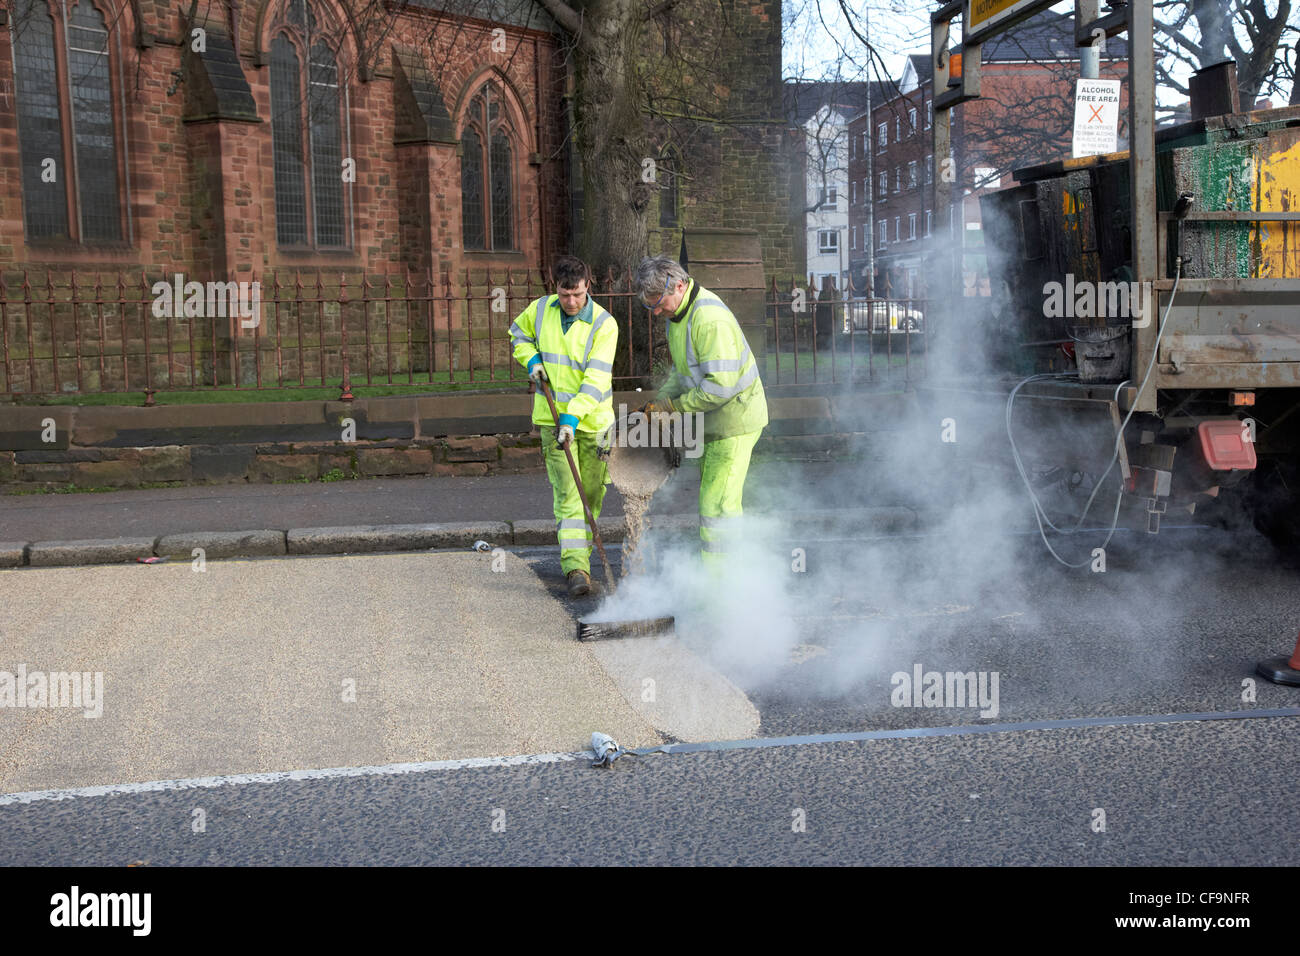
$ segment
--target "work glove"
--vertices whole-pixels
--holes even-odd
[[[528,375],[533,384],[540,390],[541,383],[548,381],[543,362],[539,361],[531,366],[528,371]]]
[[[563,447],[573,440],[575,436],[574,430],[572,426],[567,424],[562,424],[558,426],[556,437],[557,444]]]
[[[661,399],[657,399],[644,405],[639,411],[649,417],[659,414],[672,413],[675,409],[671,400],[666,398]]]

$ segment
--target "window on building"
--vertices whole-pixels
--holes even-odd
[[[931,185],[933,181],[933,154],[927,154],[924,161],[925,169],[924,177],[926,185]]]
[[[877,130],[877,152],[884,152],[888,144],[888,124],[885,122],[879,124]]]
[[[849,139],[850,153],[850,159],[855,159],[857,155],[856,151],[857,147],[857,143],[856,138],[850,135]]]
[[[819,251],[822,253],[834,253],[839,251],[839,235],[837,230],[820,230],[818,233],[818,239]]]
[[[513,134],[508,121],[502,92],[496,83],[488,81],[471,100],[461,135],[462,155],[462,210],[464,247],[468,250],[514,250],[514,161]]]
[[[27,239],[64,239],[81,242],[122,240],[123,215],[119,187],[120,150],[114,105],[121,93],[115,89],[119,53],[116,15],[105,16],[90,0],[71,0],[64,4],[48,4],[42,0],[15,0],[12,11],[15,93],[25,229]]]
[[[926,209],[924,213],[925,231],[924,235],[928,238],[931,234],[932,228],[932,210]]]
[[[908,189],[916,189],[918,185],[917,161],[909,161],[908,166]]]
[[[858,200],[857,193],[857,181],[853,180],[850,185],[851,185],[850,205],[856,205]]]
[[[925,127],[927,129],[931,128],[933,115],[933,104],[932,100],[926,100],[925,105],[926,114]]]
[[[914,133],[917,128],[917,109],[914,107],[908,109],[908,115],[909,133]]]
[[[335,55],[321,35],[315,15],[306,0],[290,0],[271,47],[270,80],[277,240],[280,245],[340,248],[347,245],[345,198],[341,173],[343,152],[342,145],[344,122],[339,72]]]
[[[983,188],[994,187],[998,184],[1000,177],[996,176],[996,171],[993,167],[980,166],[976,166],[973,171],[975,188]]]
[[[908,237],[909,241],[914,241],[917,237],[916,227],[917,225],[917,213],[911,213],[908,215],[909,227],[909,233]]]
[[[894,241],[897,242],[901,241],[901,217],[895,217],[894,222]]]
[[[850,229],[851,246],[851,250],[857,251],[857,227],[853,225]]]
[[[661,228],[672,228],[678,226],[679,194],[679,174],[681,166],[675,151],[670,146],[661,154],[656,172],[656,184],[659,189],[659,201],[660,205],[659,224]]]
[[[888,192],[888,171],[883,171],[879,173],[878,182],[878,192],[881,199],[885,198]]]
[[[860,155],[866,156],[869,151],[868,138],[868,133],[865,129],[861,135]]]
[[[888,223],[886,219],[879,222],[879,242],[882,247],[887,245],[887,241]]]
[[[900,142],[902,138],[902,120],[900,114],[895,114],[895,142]]]
[[[901,167],[895,167],[894,172],[894,193],[898,193],[901,192],[901,185],[902,181],[901,172]]]

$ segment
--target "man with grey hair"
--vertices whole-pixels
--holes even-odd
[[[736,318],[718,296],[696,283],[677,260],[661,256],[644,258],[637,269],[636,291],[653,317],[667,319],[666,334],[674,369],[654,400],[642,410],[648,415],[702,413],[704,447],[699,504],[701,547],[705,562],[716,566],[726,556],[742,511],[743,488],[752,450],[768,420],[766,400],[756,362]]]

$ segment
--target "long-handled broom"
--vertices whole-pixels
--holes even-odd
[[[592,533],[594,542],[602,561],[606,584],[610,593],[615,590],[616,584],[598,531],[596,522],[589,507],[579,471],[570,446],[571,442],[566,442],[563,447],[583,508],[585,517]],[[539,384],[548,403],[552,416],[558,427],[558,413],[554,398],[548,382],[543,379]]]

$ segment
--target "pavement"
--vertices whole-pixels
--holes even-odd
[[[550,489],[544,472],[480,477],[421,477],[265,485],[230,484],[93,493],[0,496],[0,567],[85,565],[128,562],[151,555],[189,560],[194,548],[204,548],[205,558],[354,553],[468,547],[480,539],[501,547],[554,544]],[[746,484],[746,511],[803,525],[832,524],[845,533],[871,535],[911,530],[918,524],[917,508],[894,501],[879,501],[859,462],[755,461]],[[688,461],[655,498],[651,522],[687,534],[695,533],[700,470]],[[623,540],[622,498],[611,485],[602,511],[601,534],[610,543]],[[789,489],[798,489],[798,501],[791,501]]]
[[[160,779],[575,750],[600,729],[628,747],[657,745],[671,739],[753,736],[758,714],[740,690],[672,638],[641,648],[596,647],[576,641],[573,611],[585,604],[564,600],[561,582],[544,580],[519,556],[503,551],[215,561],[198,574],[187,563],[38,569],[0,573],[2,672],[85,675],[80,707],[37,698],[29,679],[25,706],[0,705],[0,793]],[[644,694],[645,675],[652,674],[659,692]]]

